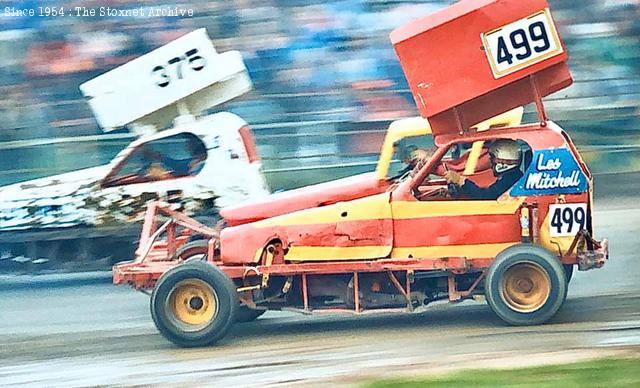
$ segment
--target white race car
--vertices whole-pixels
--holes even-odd
[[[142,220],[147,202],[156,199],[165,199],[189,215],[216,218],[218,208],[269,195],[251,130],[243,119],[232,113],[224,112],[202,115],[205,110],[243,94],[251,89],[251,83],[240,54],[234,51],[217,54],[204,29],[200,29],[81,85],[81,91],[87,97],[98,122],[105,131],[126,126],[140,136],[117,155],[110,164],[0,187],[0,258],[17,258],[27,261],[55,258],[73,259],[80,255],[88,258],[101,257],[113,252],[113,247],[86,243],[97,238],[122,236],[124,245],[130,250],[139,230],[135,223]]]

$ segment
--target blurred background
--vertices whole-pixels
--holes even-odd
[[[125,287],[111,287],[109,272],[12,278],[5,273],[33,273],[57,267],[70,272],[96,269],[83,244],[69,248],[75,261],[50,263],[31,253],[15,257],[0,250],[0,385],[7,386],[174,386],[303,385],[355,384],[362,379],[394,371],[409,376],[452,368],[507,367],[563,362],[617,354],[632,358],[626,373],[602,361],[569,369],[582,376],[567,383],[579,386],[633,386],[640,341],[640,300],[638,243],[640,172],[640,0],[548,0],[569,53],[574,85],[545,99],[548,116],[569,132],[596,177],[596,195],[619,185],[625,198],[596,207],[596,235],[611,237],[612,259],[603,270],[581,273],[573,278],[568,301],[550,326],[504,328],[486,305],[467,305],[448,310],[437,306],[427,315],[293,317],[287,313],[271,312],[257,322],[238,325],[229,341],[221,347],[194,351],[172,348],[158,333],[148,315],[148,298]],[[127,129],[103,134],[77,87],[82,83],[193,30],[205,26],[218,51],[241,50],[254,83],[254,91],[217,109],[235,112],[252,125],[271,189],[280,190],[373,170],[387,126],[393,120],[418,114],[388,36],[392,29],[451,4],[454,0],[57,0],[0,0],[0,186],[107,163],[135,138]],[[3,17],[5,7],[34,8],[46,5],[60,7],[178,7],[194,9],[193,18],[77,17]],[[512,384],[562,386],[563,374],[556,369],[535,380],[520,372],[502,375]],[[96,263],[104,270],[117,258],[117,249],[136,249],[109,235]],[[525,121],[537,120],[532,106],[526,108]],[[60,239],[77,235],[60,232]]]
[[[268,181],[275,191],[373,170],[387,125],[393,120],[418,114],[388,36],[391,29],[450,4],[454,1],[346,0],[248,0],[194,1],[86,0],[82,1],[0,1],[0,7],[35,8],[39,6],[100,7],[178,6],[195,10],[193,18],[75,17],[0,18],[0,185],[8,184],[106,163],[134,138],[126,129],[103,135],[77,85],[198,28],[206,27],[218,51],[241,50],[254,83],[254,91],[215,110],[228,110],[241,116],[253,127]],[[548,0],[570,54],[570,65],[576,84],[546,99],[548,115],[571,134],[595,175],[640,171],[640,0]],[[532,107],[527,107],[525,121],[537,120]]]

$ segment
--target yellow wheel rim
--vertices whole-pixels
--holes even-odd
[[[167,309],[174,321],[182,330],[189,331],[193,331],[198,330],[206,326],[214,317],[217,312],[217,296],[211,286],[205,282],[199,279],[188,279],[177,283],[171,291],[167,303]]]
[[[518,312],[525,313],[531,313],[541,308],[549,298],[551,290],[551,282],[549,277],[542,267],[534,263],[528,262],[516,264],[511,267],[505,272],[502,284],[501,290],[504,300],[510,308]]]

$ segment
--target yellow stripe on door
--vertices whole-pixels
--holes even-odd
[[[392,211],[394,219],[408,219],[432,217],[455,216],[488,215],[514,214],[524,201],[524,197],[516,198],[498,201],[491,200],[487,201],[483,200],[463,201],[411,201],[392,202]]]
[[[328,261],[351,260],[356,260],[366,258],[378,258],[386,257],[389,253],[391,246],[367,246],[345,247],[323,247],[301,246],[291,246],[285,258],[288,261]]]
[[[509,242],[505,243],[462,245],[436,246],[426,247],[410,247],[392,248],[391,253],[391,259],[426,258],[462,257],[477,258],[490,258],[494,257],[507,248],[520,242]],[[291,246],[284,260],[291,261],[327,261],[356,260],[364,258],[387,257],[389,250],[388,246],[337,247],[336,247]]]

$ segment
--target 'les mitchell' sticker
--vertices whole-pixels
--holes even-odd
[[[588,191],[588,183],[587,178],[580,168],[577,162],[569,150],[563,148],[559,149],[554,149],[538,150],[534,152],[531,164],[523,176],[511,190],[510,195],[516,196],[559,194],[572,194],[584,192]]]

